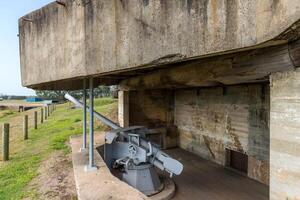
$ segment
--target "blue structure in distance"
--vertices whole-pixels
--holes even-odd
[[[26,99],[26,102],[39,102],[43,101],[43,99],[36,97],[30,97]]]

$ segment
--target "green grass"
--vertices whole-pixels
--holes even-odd
[[[9,110],[4,110],[0,111],[0,122],[5,122],[9,120],[11,118],[17,115],[18,113],[19,112],[15,111],[8,109]]]
[[[0,164],[0,199],[21,199],[25,197],[33,197],[35,196],[34,192],[25,190],[26,187],[31,180],[38,175],[38,169],[42,161],[46,159],[52,153],[58,150],[62,150],[67,154],[70,150],[66,143],[71,135],[81,134],[82,130],[81,125],[81,118],[82,114],[80,109],[69,109],[67,104],[57,106],[57,109],[44,124],[38,126],[37,130],[30,129],[29,140],[25,141],[20,140],[20,142],[25,143],[21,149],[13,155],[10,156],[10,161]],[[117,105],[116,100],[108,98],[104,98],[95,100],[95,109],[99,112],[103,113],[106,115],[116,111]],[[103,126],[97,124],[97,130],[104,130]]]

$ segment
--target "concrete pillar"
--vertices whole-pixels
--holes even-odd
[[[118,120],[121,127],[128,127],[129,125],[129,92],[127,91],[119,91],[118,94]]]
[[[5,161],[9,160],[9,125],[10,124],[6,123],[3,125],[2,140],[2,160]]]
[[[23,124],[23,132],[24,140],[27,140],[28,138],[28,115],[24,115]]]
[[[270,199],[274,200],[285,199],[300,199],[300,70],[297,71],[285,72],[273,74],[271,76],[270,90],[271,94],[270,103]]]
[[[38,116],[37,111],[35,111],[34,114],[34,129],[37,129],[37,124],[38,118],[37,120]]]
[[[43,123],[44,119],[44,111],[42,107],[41,109],[41,125]]]

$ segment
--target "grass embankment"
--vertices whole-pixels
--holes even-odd
[[[15,111],[9,109],[7,110],[0,110],[0,123],[6,122],[11,118],[17,115],[17,113],[19,112]]]
[[[50,154],[61,149],[67,154],[70,150],[66,143],[71,135],[81,134],[82,130],[82,113],[80,109],[70,109],[68,103],[57,106],[57,108],[44,124],[39,125],[37,130],[30,129],[29,136],[29,140],[25,141],[21,140],[15,140],[13,146],[18,147],[10,157],[10,161],[6,162],[0,162],[0,199],[21,199],[25,197],[33,198],[36,195],[34,191],[27,192],[25,189],[32,179],[38,175],[38,169],[42,162],[48,158]],[[95,109],[100,112],[108,116],[116,116],[117,104],[115,100],[109,98],[95,99]],[[18,135],[18,137],[22,138],[22,132],[20,131],[11,132],[10,135]],[[96,123],[96,130],[103,130],[104,126],[97,122]]]

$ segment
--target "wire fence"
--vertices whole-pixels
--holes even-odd
[[[3,151],[3,129],[4,123],[8,123],[9,125],[9,155],[13,155],[19,152],[21,148],[20,147],[25,144],[24,139],[23,131],[24,121],[24,116],[27,115],[28,117],[28,122],[29,140],[30,138],[30,130],[34,129],[34,125],[35,121],[34,117],[34,113],[37,112],[37,129],[41,123],[41,108],[43,109],[43,120],[45,123],[45,108],[47,108],[48,107],[38,107],[22,112],[19,113],[15,116],[9,117],[7,120],[0,124],[1,135],[0,140],[0,161],[4,160],[3,159],[2,155]],[[53,104],[52,103],[50,108],[53,112],[55,105]],[[1,167],[1,162],[0,165]]]

